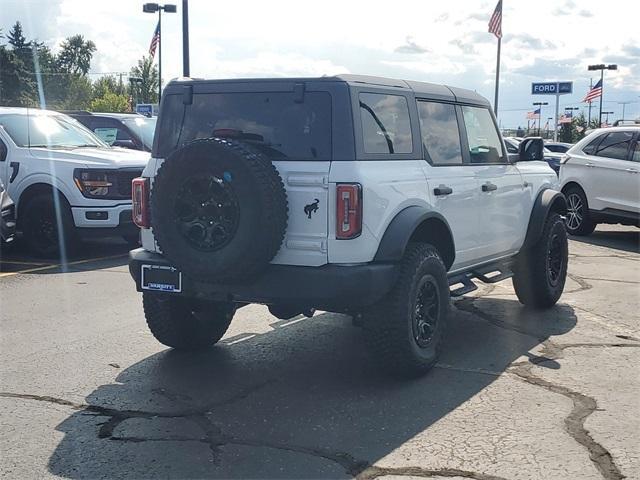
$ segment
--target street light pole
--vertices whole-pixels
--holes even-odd
[[[603,64],[597,64],[593,65],[589,65],[588,68],[589,71],[597,71],[597,70],[601,71],[600,87],[601,89],[600,97],[599,114],[599,127],[602,123],[602,113],[603,115],[602,108],[603,104],[604,84],[604,70],[617,70],[618,66],[615,64],[611,64],[607,65]]]
[[[613,114],[616,112],[610,111],[605,111],[607,112],[602,112],[602,114],[606,115],[606,123],[608,126],[608,118],[609,114]]]
[[[162,87],[162,43],[161,20],[161,14],[163,10],[167,13],[176,13],[177,9],[176,4],[167,4],[161,5],[157,3],[147,3],[143,5],[143,13],[153,13],[158,12],[158,67],[158,105],[160,104]]]
[[[540,136],[541,132],[541,126],[542,110],[542,106],[544,105],[548,105],[548,102],[533,102],[533,105],[539,107],[538,126],[538,136]]]
[[[182,24],[183,58],[183,77],[190,77],[190,68],[189,45],[189,32],[188,9],[188,0],[182,0]]]

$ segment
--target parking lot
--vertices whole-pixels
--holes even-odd
[[[617,226],[600,226],[594,235],[570,241],[569,281],[559,305],[542,313],[524,309],[514,296],[510,282],[480,288],[478,293],[454,302],[444,355],[433,371],[419,380],[394,380],[377,373],[365,354],[360,331],[347,316],[318,313],[311,319],[276,320],[260,305],[240,309],[223,341],[206,353],[175,353],[156,342],[145,327],[140,298],[128,274],[125,243],[90,243],[63,268],[60,263],[35,260],[17,250],[5,249],[2,254],[0,349],[2,353],[0,407],[0,476],[7,478],[339,478],[357,476],[364,479],[409,477],[436,478],[511,479],[562,478],[599,479],[640,478],[640,324],[640,229]]]

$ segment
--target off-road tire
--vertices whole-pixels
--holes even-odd
[[[514,268],[513,284],[517,297],[522,304],[535,308],[548,308],[554,305],[562,295],[566,279],[568,263],[568,243],[565,223],[558,213],[551,212],[546,220],[542,234],[538,242],[528,249],[518,254]],[[555,273],[551,272],[551,268],[555,269]]]
[[[417,243],[409,245],[399,266],[396,283],[390,292],[379,302],[364,314],[363,327],[366,343],[372,357],[381,369],[389,373],[405,376],[414,376],[422,374],[429,370],[437,361],[442,345],[450,307],[450,294],[446,268],[437,250],[429,244]],[[437,316],[432,336],[419,345],[417,335],[417,307],[423,283],[437,290],[437,300],[431,303]]]
[[[23,234],[23,238],[27,245],[30,252],[40,257],[50,258],[59,256],[63,254],[69,255],[77,245],[78,238],[69,204],[62,194],[50,191],[38,194],[26,200],[26,204],[20,208],[19,226]],[[59,208],[56,209],[56,202]],[[59,217],[55,211],[59,212]]]
[[[267,156],[246,144],[228,139],[210,138],[189,143],[169,156],[157,172],[151,194],[151,215],[155,237],[165,257],[187,275],[201,281],[213,283],[231,283],[255,278],[268,264],[278,251],[282,243],[287,226],[288,208],[286,194],[281,177]],[[189,237],[192,228],[197,234],[215,223],[201,222],[201,218],[223,218],[223,202],[210,201],[211,217],[198,217],[202,212],[193,215],[196,220],[180,223],[179,208],[193,183],[207,177],[219,185],[208,186],[205,197],[214,189],[224,190],[223,195],[227,195],[229,210],[236,213],[228,216],[235,222],[232,227],[222,229],[224,241],[213,247],[196,245],[198,240]],[[199,209],[199,200],[187,199],[192,202],[189,212]],[[185,227],[190,222],[199,223],[194,227]],[[203,235],[205,239],[213,238],[213,234]]]
[[[143,297],[143,306],[147,324],[152,334],[160,343],[176,349],[193,350],[207,348],[218,342],[226,332],[235,313],[235,305],[229,302],[207,302],[164,294],[150,293],[144,292]]]
[[[569,234],[577,236],[585,236],[590,234],[595,230],[597,223],[592,220],[589,211],[588,202],[585,194],[583,190],[576,186],[570,186],[564,193],[567,199],[567,205],[568,209],[567,216],[566,227]],[[573,217],[573,210],[577,208],[581,218],[578,220],[579,217]],[[575,220],[579,223],[574,223]]]

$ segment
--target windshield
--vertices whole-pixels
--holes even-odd
[[[127,118],[122,121],[142,140],[145,147],[152,149],[157,117],[148,118],[146,117],[140,117],[138,118]]]
[[[75,120],[64,115],[54,115],[37,113],[33,115],[13,114],[0,115],[0,123],[18,147],[74,148],[85,147],[108,147],[92,133]]]

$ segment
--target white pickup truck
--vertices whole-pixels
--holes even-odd
[[[12,199],[16,202],[18,227],[32,252],[41,256],[57,255],[62,245],[69,247],[81,236],[94,235],[108,236],[117,235],[132,243],[137,241],[139,232],[131,220],[131,180],[140,175],[149,158],[149,153],[110,147],[74,119],[56,112],[22,108],[0,108],[0,178]]]

